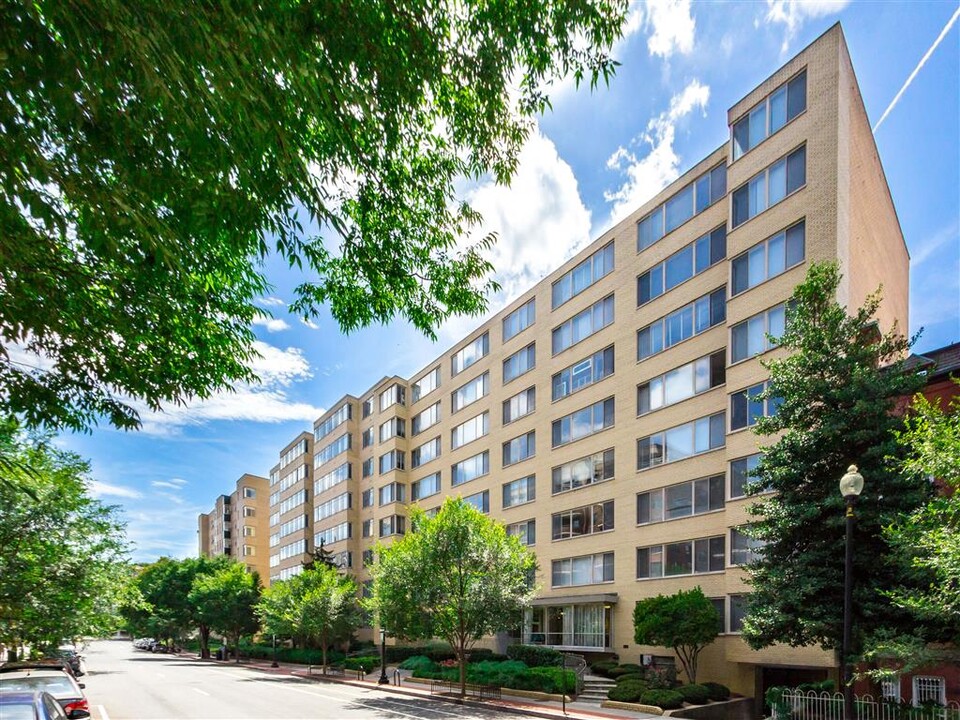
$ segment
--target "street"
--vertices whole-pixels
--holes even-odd
[[[92,718],[98,720],[197,720],[203,718],[243,719],[346,718],[406,718],[418,720],[451,720],[455,718],[494,720],[519,717],[513,714],[460,706],[443,702],[394,695],[376,689],[317,682],[254,670],[249,667],[156,655],[134,649],[129,641],[99,641],[91,643],[85,654],[86,675],[80,679],[86,686]]]

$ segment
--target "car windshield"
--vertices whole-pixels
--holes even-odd
[[[65,675],[61,677],[53,676],[34,676],[15,678],[0,676],[0,691],[29,691],[42,690],[48,692],[56,697],[78,696],[79,694]],[[7,720],[5,713],[2,720]]]

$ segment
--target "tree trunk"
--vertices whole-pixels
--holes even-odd
[[[236,634],[234,637],[235,643],[234,641],[235,655],[235,662],[239,665],[240,659],[240,647],[239,649],[240,634]]]
[[[209,642],[210,630],[208,626],[201,624],[199,627],[200,653],[201,658],[206,659],[210,658]]]
[[[323,675],[326,675],[327,671],[327,632],[325,629],[321,634],[321,648],[323,668]]]
[[[462,641],[457,649],[457,654],[459,663],[460,677],[460,694],[461,698],[466,697],[466,679],[467,675],[466,660],[466,652],[465,645]]]

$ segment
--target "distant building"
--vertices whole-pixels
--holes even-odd
[[[231,556],[244,563],[250,571],[258,572],[264,585],[269,584],[269,549],[268,545],[269,521],[268,482],[267,478],[245,473],[237,480],[235,490],[229,495],[221,495],[216,499],[213,511],[198,516],[199,554],[211,557],[223,555]]]

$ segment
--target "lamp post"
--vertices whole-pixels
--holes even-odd
[[[381,627],[379,631],[380,635],[381,655],[381,675],[378,681],[379,685],[389,684],[389,680],[386,673],[385,650],[385,646],[386,630]]]
[[[278,668],[279,666],[277,659],[277,651],[276,636],[275,632],[272,636],[273,658],[271,665],[272,668]]]
[[[844,720],[855,720],[855,713],[853,692],[851,660],[852,629],[853,575],[853,534],[855,522],[854,508],[856,501],[864,486],[864,478],[858,471],[856,465],[851,465],[839,483],[840,491],[846,505],[846,529],[845,552],[843,633],[841,654],[844,710]]]

